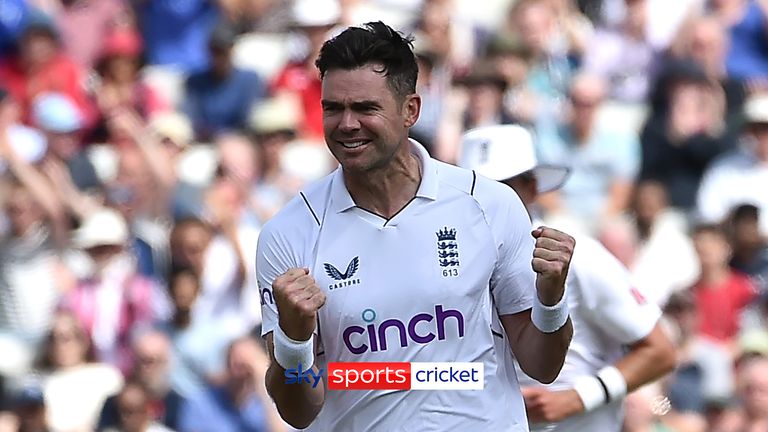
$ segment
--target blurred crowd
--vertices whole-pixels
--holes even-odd
[[[307,183],[332,171],[336,165],[323,143],[320,82],[313,62],[323,42],[346,26],[380,19],[414,37],[423,107],[412,135],[438,159],[454,164],[461,154],[460,137],[468,129],[493,124],[520,124],[533,131],[541,162],[569,166],[572,173],[562,190],[544,195],[537,210],[550,225],[595,236],[631,270],[640,300],[658,303],[679,350],[678,366],[672,375],[629,396],[625,431],[768,431],[768,0],[163,0],[0,0],[0,396],[0,431],[287,431],[268,397],[262,380],[269,361],[259,333],[261,299],[255,280],[255,250],[260,227]]]

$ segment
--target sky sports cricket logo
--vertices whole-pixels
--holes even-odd
[[[482,390],[484,386],[484,364],[479,362],[334,362],[328,364],[328,370],[321,369],[316,373],[311,369],[303,370],[301,366],[285,370],[286,384],[310,384],[313,388],[321,384],[322,378],[326,376],[328,390]]]

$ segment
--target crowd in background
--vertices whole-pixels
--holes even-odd
[[[544,195],[537,210],[550,225],[595,236],[626,265],[634,278],[638,300],[658,303],[679,350],[678,366],[672,375],[629,396],[625,431],[768,431],[768,0],[151,0],[0,0],[0,359],[0,431],[287,431],[266,394],[263,377],[269,360],[259,334],[261,296],[255,281],[255,250],[260,227],[307,183],[332,171],[336,165],[323,143],[320,81],[313,62],[323,42],[346,26],[379,19],[414,36],[423,111],[411,134],[439,160],[456,163],[463,131],[491,124],[520,124],[532,130],[542,163],[569,165],[572,173],[562,190]]]

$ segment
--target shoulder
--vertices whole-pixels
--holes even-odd
[[[308,240],[319,227],[329,196],[333,172],[325,177],[310,184],[295,196],[276,214],[264,225],[259,236],[259,244],[263,241],[277,242],[281,243]]]
[[[746,151],[742,149],[738,149],[725,153],[714,160],[711,167],[708,171],[712,174],[718,174],[751,167],[754,163],[754,158]]]

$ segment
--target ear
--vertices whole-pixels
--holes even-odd
[[[405,122],[404,125],[407,129],[411,127],[416,123],[418,119],[420,114],[421,104],[421,96],[415,93],[410,95],[406,96],[402,108],[404,114],[404,118]]]

